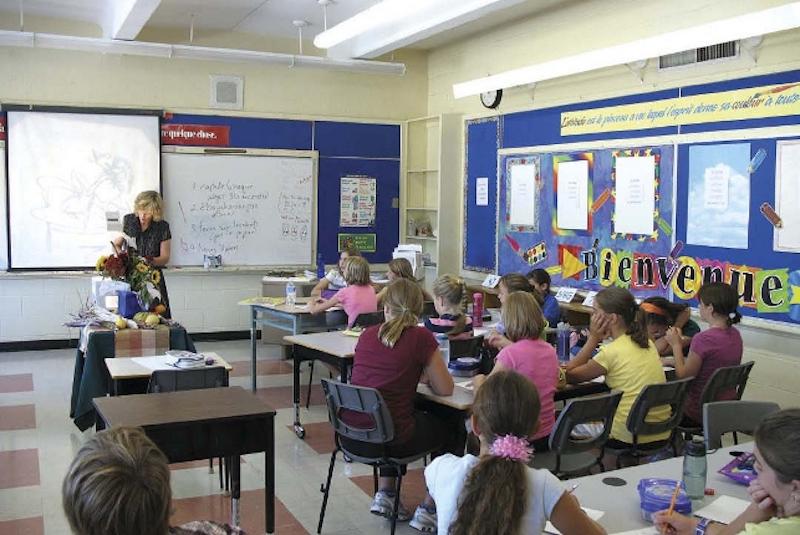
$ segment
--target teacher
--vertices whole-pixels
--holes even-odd
[[[160,274],[159,291],[161,295],[160,302],[166,307],[166,311],[161,315],[167,318],[171,318],[171,313],[164,275],[161,269],[169,262],[171,249],[171,234],[168,222],[162,219],[163,215],[163,201],[159,193],[155,191],[143,191],[135,197],[133,212],[124,216],[123,223],[123,233],[135,240],[137,253],[146,259],[150,265],[157,269]],[[123,236],[114,241],[118,247],[124,240]]]

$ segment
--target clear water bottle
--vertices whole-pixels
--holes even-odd
[[[317,276],[319,280],[320,280],[325,277],[325,266],[323,262],[322,254],[318,252],[317,257],[317,264],[316,262],[317,270]]]
[[[286,285],[286,295],[285,299],[286,305],[290,306],[294,306],[296,303],[296,288],[293,282],[289,281]]]
[[[435,335],[439,348],[441,354],[444,361],[446,368],[449,364],[450,356],[450,345],[448,336],[444,333],[436,333]]]
[[[569,362],[570,358],[570,324],[563,322],[559,322],[557,326],[557,333],[556,344],[557,356],[560,364],[565,364]]]
[[[683,480],[685,488],[689,497],[694,500],[698,500],[703,498],[705,493],[707,469],[707,465],[705,444],[703,438],[695,436],[692,441],[687,443],[684,450],[683,471]]]

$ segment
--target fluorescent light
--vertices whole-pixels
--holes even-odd
[[[487,14],[522,2],[523,0],[385,0],[317,35],[314,41],[315,47],[328,49],[328,56],[337,58],[376,57],[382,54],[477,19]]]
[[[34,34],[31,32],[9,31],[5,30],[0,30],[0,46],[30,47],[34,47]]]
[[[51,34],[35,33],[34,37],[35,47],[81,51],[156,57],[171,57],[171,46],[166,44],[144,42],[138,41],[127,41]]]
[[[743,39],[800,27],[800,1],[785,5],[643,39],[507,71],[498,74],[452,85],[454,98],[461,98],[487,91],[519,86],[617,65],[625,64],[682,51],[739,39]]]

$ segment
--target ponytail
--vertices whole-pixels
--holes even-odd
[[[719,282],[703,284],[697,294],[698,300],[704,304],[712,306],[714,314],[725,316],[727,324],[729,327],[740,322],[742,317],[737,308],[739,300],[738,294],[730,284]]]
[[[646,325],[647,323],[646,312],[636,304],[635,304],[631,315],[633,319],[628,323],[626,332],[637,345],[642,348],[647,348],[649,345],[649,338]]]
[[[596,302],[599,308],[603,311],[610,314],[616,314],[622,318],[626,328],[626,334],[630,336],[634,343],[644,349],[649,348],[649,339],[647,331],[647,322],[646,311],[638,306],[633,296],[628,290],[617,287],[609,287],[599,292],[596,297]]]
[[[387,288],[383,303],[388,310],[391,318],[380,326],[379,337],[382,343],[388,347],[393,347],[407,327],[416,325],[423,306],[423,298],[421,290],[417,284],[407,279],[396,279]]]

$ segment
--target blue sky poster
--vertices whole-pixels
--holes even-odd
[[[750,160],[750,143],[735,143],[731,144],[697,145],[689,148],[689,177],[687,235],[687,244],[740,249],[748,249],[749,204],[750,200],[750,181],[748,167]]]

